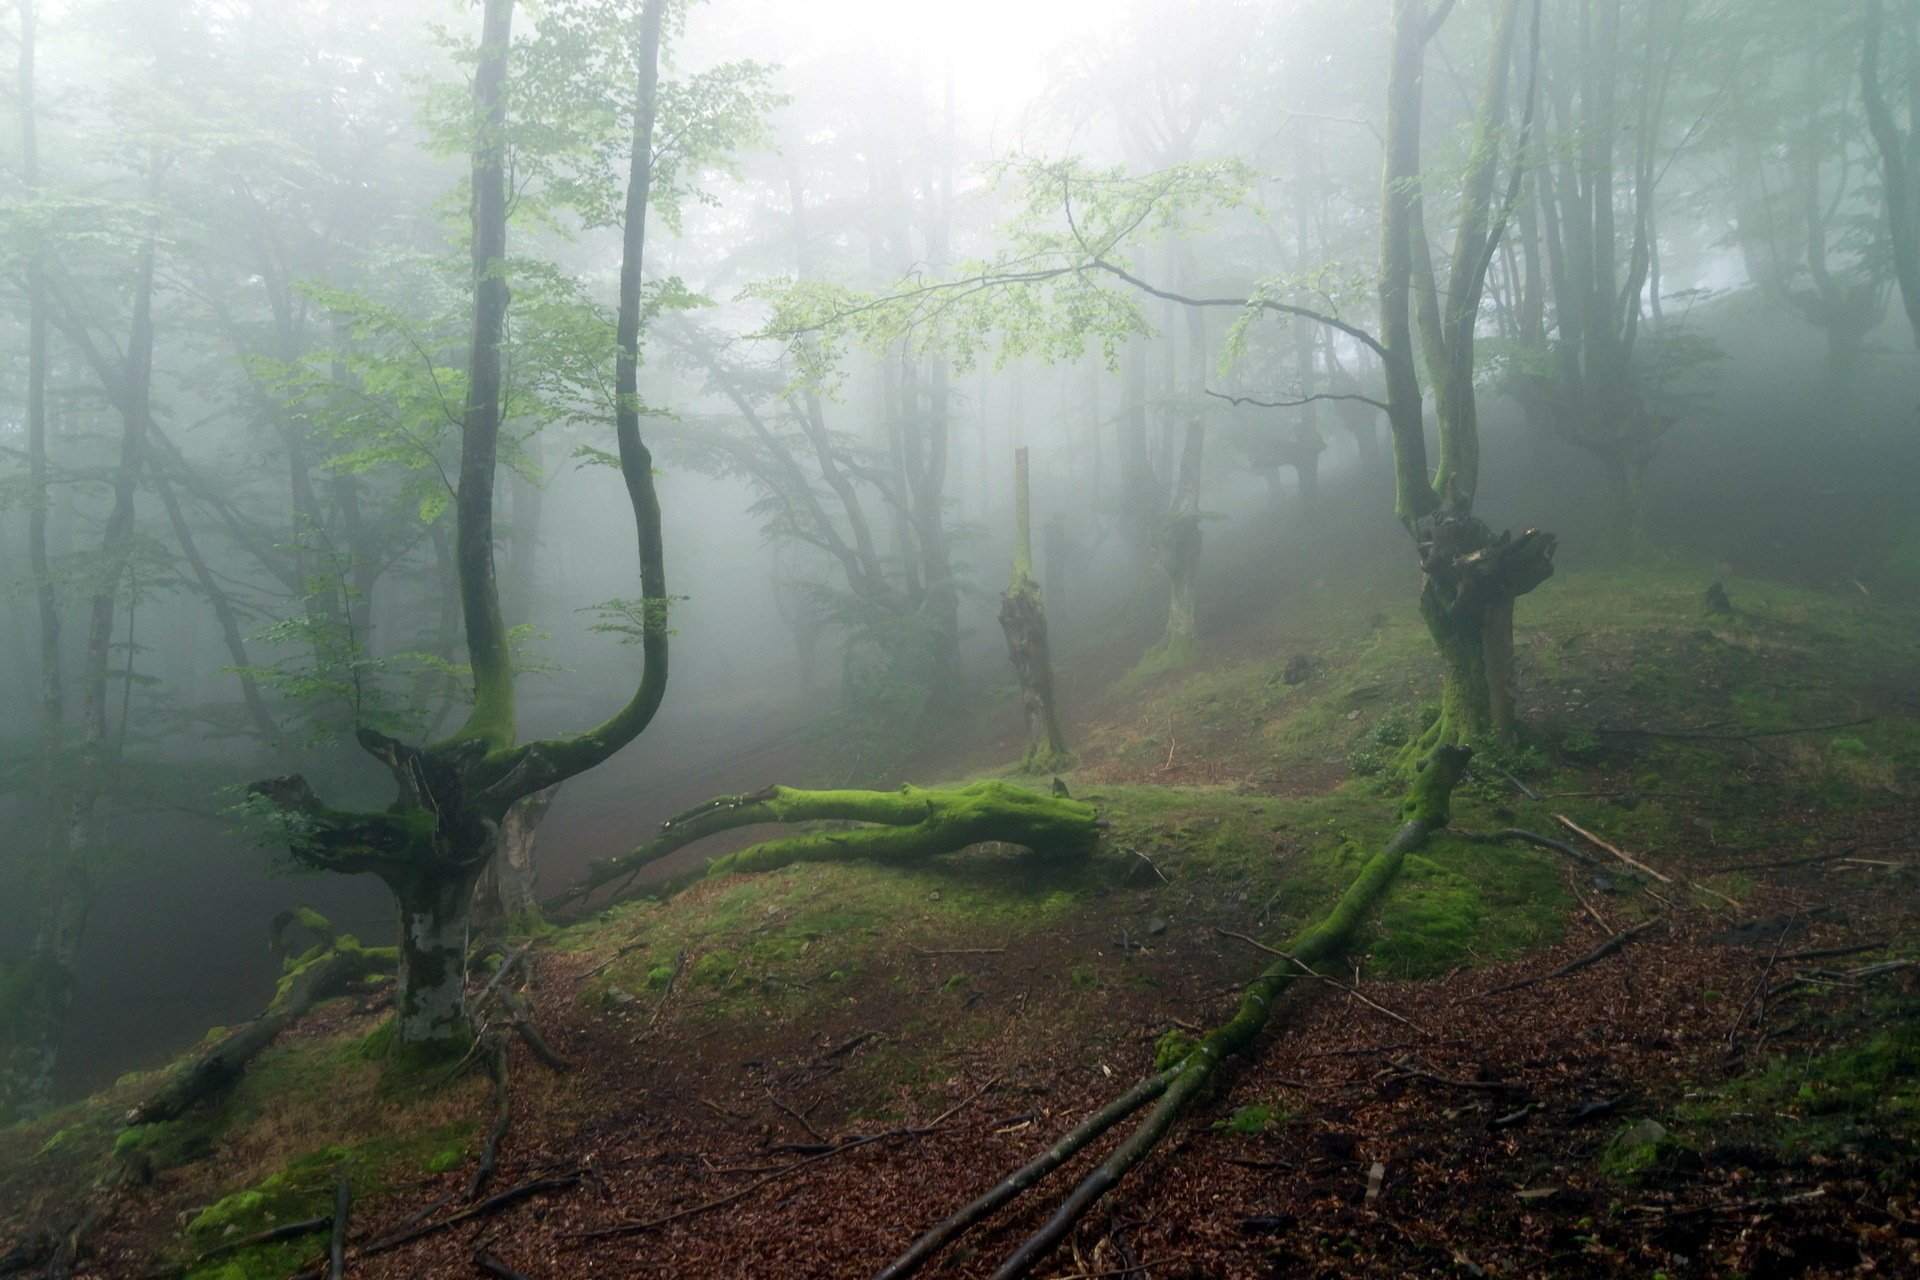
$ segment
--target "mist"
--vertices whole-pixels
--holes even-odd
[[[1799,1132],[1739,1136],[1804,1154],[1754,1167],[1706,1102],[1796,1072],[1885,1152],[1910,1141],[1912,1114],[1849,1089],[1845,1052],[1883,1055],[1888,1096],[1912,1099],[1913,1047],[1870,1038],[1914,1011],[1911,834],[1920,759],[1912,626],[1920,611],[1920,30],[1911,4],[1706,0],[1129,0],[1121,5],[732,0],[15,0],[6,13],[0,223],[0,1042],[0,1274],[300,1274],[333,1243],[333,1274],[567,1274],[610,1239],[602,1274],[649,1274],[629,1236],[666,1237],[684,1275],[976,1274],[1175,1276],[1476,1272],[1760,1274],[1804,1244],[1815,1275],[1912,1266],[1911,1241],[1855,1242],[1869,1158]],[[1136,1078],[1146,1123],[1053,1220],[984,1211],[969,1254],[933,1225]],[[512,1186],[567,1204],[565,1228],[517,1204],[398,1244],[426,1171],[469,1204]],[[757,1228],[724,1180],[675,1189],[675,1161],[782,1171],[805,1159]],[[1470,1166],[1485,1224],[1441,1233],[1441,1167]],[[1312,1167],[1343,1189],[1319,1201],[1248,1172]],[[1604,1220],[1579,1247],[1509,1217]],[[1733,1239],[1712,1204],[1760,1205],[1752,1238]],[[1859,1010],[1775,1010],[1819,983]],[[1611,1038],[1550,1084],[1589,1022]],[[1851,947],[1848,974],[1789,965]],[[1208,1178],[1214,1217],[1171,1189]]]

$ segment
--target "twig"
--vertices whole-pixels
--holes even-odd
[[[925,1135],[939,1130],[944,1122],[996,1086],[1000,1077],[994,1077],[973,1094],[941,1114],[926,1125],[901,1128],[878,1134],[849,1138],[825,1151],[794,1161],[726,1195],[654,1218],[617,1224],[609,1227],[560,1234],[561,1240],[599,1240],[639,1234],[733,1203],[798,1170],[856,1149],[885,1141]]]
[[[1129,851],[1146,863],[1164,883],[1171,884],[1170,880],[1151,858],[1144,852],[1137,848],[1130,848]]]
[[[1490,767],[1504,778],[1529,800],[1538,800],[1542,797],[1517,776],[1502,766],[1488,762]]]
[[[776,1096],[769,1093],[769,1100],[780,1110],[784,1112],[793,1119],[812,1137],[818,1141],[823,1142],[829,1141],[810,1123],[805,1114],[795,1109]]]
[[[1856,844],[1847,846],[1837,851],[1808,856],[1743,863],[1710,869],[1715,874],[1721,874],[1746,871],[1778,869],[1817,864],[1844,859],[1854,853],[1860,846]]]
[[[650,943],[643,940],[623,945],[607,961],[577,976],[576,981],[585,981],[605,971],[627,955],[646,948]]]
[[[1758,739],[1828,731],[1856,727],[1875,722],[1876,717],[1865,717],[1846,721],[1782,729],[1755,731],[1743,734],[1731,734],[1702,731],[1683,731],[1630,728],[1596,727],[1595,733],[1622,736],[1639,736],[1683,740],[1702,740],[1746,743]]]
[[[1792,929],[1791,919],[1781,930],[1771,951],[1766,965],[1739,1009],[1727,1035],[1728,1046],[1730,1050],[1736,1045],[1740,1028],[1746,1023],[1748,1011],[1757,999],[1762,999],[1760,1014],[1764,1018],[1765,1004],[1762,995],[1779,956],[1780,950]]]
[[[1472,1081],[1439,1075],[1414,1066],[1407,1059],[1392,1059],[1388,1064],[1391,1070],[1411,1078],[1424,1080],[1463,1090],[1500,1093],[1527,1093],[1527,1086],[1513,1082],[1497,1081]]]
[[[529,1276],[508,1266],[497,1258],[482,1250],[476,1249],[473,1256],[474,1265],[483,1272],[500,1280],[533,1280]]]
[[[1639,870],[1664,884],[1673,884],[1672,878],[1655,870],[1576,824],[1565,815],[1555,813],[1555,819],[1574,832],[1626,864]]]
[[[1005,954],[1006,947],[984,948],[929,949],[917,946],[910,948],[921,955],[932,957]]]
[[[1518,990],[1567,975],[1592,964],[1622,949],[1640,935],[1664,920],[1665,916],[1656,916],[1629,929],[1613,934],[1590,952],[1549,972],[1494,988],[1474,998],[1485,998]]]
[[[1408,1018],[1372,1000],[1356,988],[1315,970],[1293,955],[1263,943],[1248,935],[1216,927],[1215,932],[1247,943],[1264,952],[1289,961],[1297,966],[1306,974],[1330,986],[1346,992],[1373,1009],[1392,1018],[1422,1035],[1426,1034],[1425,1030]]]
[[[1475,843],[1498,843],[1506,841],[1520,841],[1558,852],[1588,867],[1597,867],[1601,865],[1600,861],[1564,841],[1518,828],[1507,828],[1492,832],[1480,833],[1451,828],[1448,834]]]
[[[1794,961],[1831,958],[1861,953],[1886,946],[1889,940],[1883,938],[1877,940],[1859,944],[1786,953],[1781,954],[1778,959],[1784,961]]]
[[[567,1174],[533,1179],[498,1193],[477,1204],[435,1221],[421,1223],[361,1247],[354,1251],[356,1257],[376,1256],[472,1219],[492,1214],[528,1198],[554,1191],[569,1189],[583,1180],[579,1171]]]
[[[330,1228],[333,1220],[330,1216],[324,1216],[282,1224],[217,1246],[199,1255],[187,1270],[199,1267],[203,1263],[228,1254],[278,1242]]]

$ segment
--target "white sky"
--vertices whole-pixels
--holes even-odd
[[[989,131],[1003,140],[1022,109],[1043,87],[1048,54],[1070,39],[1087,36],[1109,22],[1125,0],[802,0],[730,0],[726,7],[760,30],[781,33],[783,47],[760,56],[798,68],[832,53],[871,50],[897,65],[907,61],[917,66],[930,93],[938,95],[949,56],[954,70],[957,109],[964,129]]]

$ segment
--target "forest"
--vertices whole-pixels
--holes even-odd
[[[1193,1280],[1365,1277],[1920,1277],[1920,3],[1907,0],[818,0],[5,0],[0,5],[0,1179],[0,1280],[668,1277]]]

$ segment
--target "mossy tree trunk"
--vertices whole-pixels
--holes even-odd
[[[416,748],[363,728],[356,737],[392,773],[399,795],[385,812],[338,811],[324,804],[303,778],[283,777],[255,784],[253,792],[278,814],[294,857],[321,870],[379,875],[397,900],[401,933],[395,1045],[411,1057],[457,1051],[469,1035],[464,1000],[465,947],[476,881],[498,848],[502,826],[516,803],[597,766],[645,731],[666,690],[669,629],[660,513],[650,453],[639,433],[638,364],[642,319],[641,268],[652,179],[659,47],[666,0],[646,0],[636,47],[638,86],[630,152],[616,336],[614,423],[620,469],[635,521],[642,595],[639,623],[642,672],[628,701],[603,723],[576,735],[517,743],[514,680],[494,565],[492,528],[503,386],[501,345],[506,334],[507,80],[514,0],[486,0],[473,86],[475,113],[472,180],[474,327],[455,514],[457,582],[473,678],[474,706],[465,724],[447,741]]]
[[[1509,76],[1522,0],[1504,0],[1474,125],[1477,139],[1462,176],[1454,246],[1443,286],[1430,250],[1422,208],[1420,121],[1425,47],[1439,29],[1421,0],[1393,0],[1383,205],[1380,354],[1385,374],[1396,471],[1396,513],[1415,538],[1424,578],[1420,605],[1443,665],[1443,714],[1416,749],[1512,734],[1515,718],[1512,664],[1513,601],[1551,576],[1555,539],[1539,530],[1497,535],[1472,513],[1479,472],[1480,451],[1473,371],[1475,329],[1489,265],[1521,191],[1522,156],[1531,135],[1535,84],[1530,71],[1523,122],[1504,195],[1494,186],[1501,150],[1496,141],[1507,120]],[[1428,475],[1422,398],[1414,349],[1416,316],[1423,359],[1434,384],[1440,458]],[[1539,32],[1536,12],[1531,63],[1537,71]]]
[[[1040,586],[1033,576],[1028,450],[1023,447],[1016,449],[1014,490],[1015,546],[1010,582],[1002,597],[999,618],[1020,687],[1021,700],[1028,742],[1020,766],[1029,773],[1049,772],[1065,767],[1069,754],[1056,712],[1046,616]]]
[[[1531,529],[1516,539],[1504,532],[1496,537],[1481,520],[1437,514],[1422,523],[1421,564],[1425,576],[1420,608],[1442,662],[1442,716],[1416,747],[1422,752],[1438,744],[1510,739],[1515,729],[1515,688],[1513,631],[1514,601],[1546,580],[1552,571],[1553,536]]]
[[[1285,954],[1248,983],[1234,1015],[1200,1039],[1176,1032],[1161,1041],[1155,1073],[1138,1082],[1033,1160],[931,1229],[879,1273],[879,1280],[902,1280],[918,1271],[967,1230],[998,1211],[1140,1108],[1154,1104],[1144,1120],[1061,1200],[1054,1213],[992,1272],[993,1280],[1019,1280],[1057,1248],[1089,1210],[1157,1147],[1229,1059],[1246,1053],[1270,1020],[1274,1003],[1299,975],[1340,956],[1353,942],[1362,924],[1387,894],[1408,855],[1449,822],[1451,794],[1464,776],[1472,752],[1465,747],[1442,747],[1423,758],[1403,809],[1403,824],[1381,850],[1368,859],[1328,915],[1299,934],[1284,949]]]
[[[606,884],[626,879],[695,842],[726,831],[758,825],[821,822],[873,824],[865,827],[818,831],[753,846],[666,882],[669,889],[709,874],[769,870],[798,861],[916,861],[986,842],[1009,843],[1049,854],[1083,856],[1096,846],[1102,826],[1094,807],[1065,797],[1042,795],[1007,782],[987,781],[952,790],[930,790],[906,785],[896,791],[804,790],[775,785],[754,793],[719,797],[667,821],[655,839],[620,857],[598,862],[571,889],[546,903],[550,909],[589,895]]]

